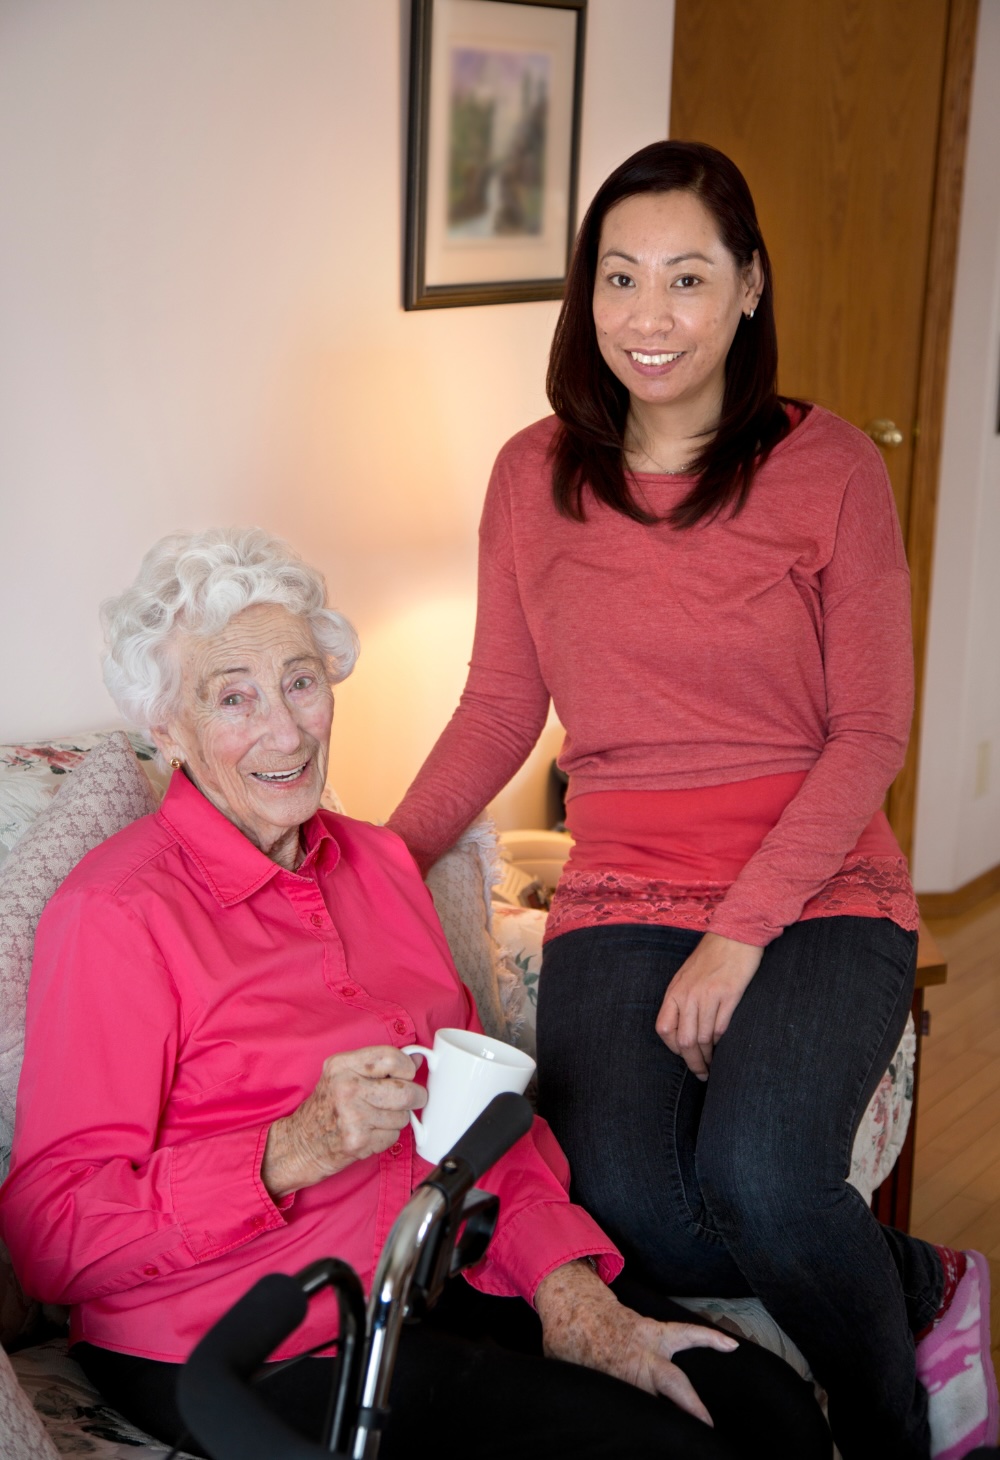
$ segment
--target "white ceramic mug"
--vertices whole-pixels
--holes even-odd
[[[412,1056],[422,1055],[428,1066],[428,1100],[418,1118],[411,1110],[410,1117],[419,1154],[432,1163],[439,1163],[459,1138],[496,1095],[508,1091],[522,1095],[536,1067],[534,1059],[512,1046],[486,1035],[455,1028],[442,1028],[435,1033],[433,1049],[416,1044],[403,1047],[403,1052]]]

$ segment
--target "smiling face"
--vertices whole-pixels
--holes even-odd
[[[610,208],[602,224],[593,299],[593,314],[598,344],[605,362],[630,393],[632,414],[642,421],[670,413],[679,435],[690,436],[713,429],[720,415],[724,391],[726,358],[742,316],[755,307],[764,283],[758,255],[744,272],[723,242],[711,213],[694,193],[682,190],[634,195]]]
[[[299,828],[318,808],[325,781],[334,703],[323,658],[318,652],[307,621],[278,605],[256,605],[237,614],[218,634],[208,637],[180,633],[174,645],[182,675],[179,703],[173,720],[153,731],[156,743],[167,759],[179,758],[191,779],[211,802],[269,857],[290,868],[298,864]]]

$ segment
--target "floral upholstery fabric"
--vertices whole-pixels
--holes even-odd
[[[544,910],[514,907],[494,902],[492,912],[494,933],[505,960],[515,973],[524,990],[523,1014],[513,1042],[534,1058],[536,1053],[535,1027],[539,977],[541,969],[543,941],[548,915]]]
[[[68,774],[82,765],[87,755],[116,731],[100,731],[51,741],[15,743],[0,745],[0,864],[59,788]],[[156,765],[154,748],[139,735],[130,733],[128,738],[148,777],[161,790],[166,776]]]
[[[523,983],[505,959],[495,939],[489,891],[498,877],[496,832],[490,823],[482,822],[468,828],[456,845],[432,866],[426,880],[459,974],[474,998],[486,1034],[516,1043],[517,1035],[525,1020]]]
[[[131,1425],[105,1403],[67,1351],[65,1339],[59,1338],[22,1350],[10,1356],[9,1366],[20,1385],[23,1401],[33,1412],[47,1439],[48,1449],[24,1452],[25,1460],[63,1455],[88,1456],[95,1460],[164,1460],[167,1448]],[[8,1452],[0,1440],[0,1452],[6,1460]],[[22,1451],[15,1451],[11,1454],[20,1460]]]
[[[59,1452],[36,1411],[29,1396],[22,1387],[7,1354],[0,1348],[0,1454],[7,1460],[58,1460]]]

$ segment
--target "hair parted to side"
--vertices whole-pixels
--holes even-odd
[[[561,424],[552,445],[553,490],[556,506],[563,515],[582,521],[585,517],[584,497],[587,487],[599,501],[639,522],[650,523],[658,519],[635,500],[629,483],[623,448],[630,395],[600,354],[593,317],[593,301],[600,237],[605,215],[618,203],[637,194],[683,190],[694,194],[713,216],[721,239],[741,270],[749,267],[757,251],[765,283],[753,320],[741,319],[727,359],[723,408],[716,432],[691,465],[699,478],[690,492],[667,516],[673,527],[689,527],[726,509],[736,514],[746,502],[756,470],[791,427],[777,392],[777,347],[771,266],[747,183],[734,163],[716,148],[700,143],[661,140],[640,150],[619,166],[598,189],[578,233],[550,355],[546,386],[549,400]]]
[[[179,633],[208,636],[220,631],[235,615],[252,606],[275,603],[308,620],[317,648],[325,659],[331,684],[348,677],[360,652],[356,633],[347,619],[327,606],[324,580],[318,572],[303,562],[286,543],[257,527],[212,529],[198,533],[175,533],[160,539],[145,555],[134,583],[122,594],[100,605],[107,646],[103,667],[105,683],[124,720],[146,732],[168,719],[179,688],[178,664],[170,650],[172,637]]]

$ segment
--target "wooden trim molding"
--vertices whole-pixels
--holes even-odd
[[[919,893],[918,899],[922,917],[926,919],[942,919],[960,916],[1000,891],[1000,863],[950,893]]]
[[[951,0],[943,81],[917,407],[917,429],[911,478],[907,546],[910,567],[915,669],[915,711],[906,761],[890,792],[887,810],[905,856],[911,857],[914,829],[928,620],[943,421],[969,113],[977,31],[979,0]]]

